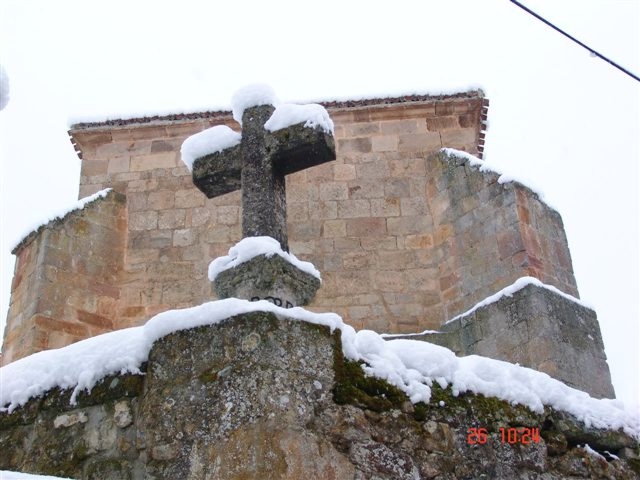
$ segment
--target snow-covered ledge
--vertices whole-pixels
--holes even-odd
[[[593,398],[584,392],[570,387],[544,373],[502,361],[474,355],[459,358],[449,349],[423,341],[408,339],[386,339],[371,330],[356,331],[335,314],[310,312],[300,307],[286,309],[264,300],[253,302],[236,299],[225,299],[186,309],[168,311],[155,316],[143,326],[118,331],[87,339],[60,349],[40,352],[0,368],[0,411],[9,412],[57,387],[74,390],[70,401],[75,402],[78,392],[91,390],[99,381],[109,375],[139,371],[148,356],[154,342],[174,332],[219,323],[231,317],[251,312],[271,312],[282,318],[328,326],[331,330],[340,329],[343,353],[347,359],[363,362],[366,374],[381,378],[405,392],[413,403],[430,402],[433,382],[443,387],[451,386],[454,395],[471,392],[525,406],[540,414],[546,406],[571,414],[588,427],[621,430],[634,438],[640,439],[640,414],[617,400]]]

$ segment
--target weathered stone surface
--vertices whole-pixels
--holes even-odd
[[[238,298],[252,301],[267,300],[279,306],[287,308],[306,305],[312,301],[321,284],[319,279],[312,275],[299,269],[278,255],[267,256],[259,255],[237,266],[219,273],[214,282],[215,291],[219,298]]]
[[[584,391],[597,398],[615,398],[603,343],[595,312],[548,289],[530,284],[524,288],[491,304],[479,308],[470,314],[443,325],[439,333],[431,333],[408,337],[427,341],[447,347],[459,355],[477,354],[518,364],[541,371],[573,387]]]
[[[261,105],[245,109],[243,116],[243,127],[241,144],[195,160],[192,173],[194,183],[209,199],[241,188],[242,192],[242,237],[269,236],[278,240],[284,250],[288,252],[285,176],[336,159],[334,137],[320,128],[308,128],[302,123],[268,133],[264,126],[276,108],[270,105]]]
[[[120,375],[106,378],[96,386],[90,394],[81,393],[78,397],[77,405],[70,405],[70,391],[53,390],[43,398],[33,399],[26,405],[10,414],[0,413],[0,470],[14,470],[81,479],[117,479],[142,478],[144,462],[139,457],[140,452],[136,446],[138,431],[134,421],[138,414],[138,397],[142,391],[142,375]]]
[[[119,294],[119,287],[115,281],[123,265],[126,234],[126,196],[111,190],[103,197],[97,198],[82,209],[74,210],[41,226],[22,240],[12,252],[18,256],[12,288],[12,302],[5,329],[5,341],[0,362],[3,365],[31,353],[49,348],[57,348],[81,339],[110,331],[114,328],[115,307]]]
[[[255,313],[226,321],[223,325],[172,334],[159,341],[151,352],[147,388],[143,409],[148,447],[154,448],[177,445],[174,457],[153,455],[148,465],[148,473],[158,478],[260,478],[258,474],[274,469],[272,478],[297,478],[288,470],[286,454],[298,440],[302,441],[298,451],[319,451],[318,466],[324,461],[341,458],[326,441],[321,442],[312,435],[304,432],[304,425],[313,418],[315,410],[331,401],[334,350],[339,347],[339,336],[329,334],[328,328],[287,320],[277,320],[273,314]],[[226,446],[239,456],[223,459]]]
[[[81,395],[77,406],[69,406],[69,392],[51,392],[9,415],[0,413],[0,468],[84,479],[183,479],[187,480],[304,479],[366,480],[431,479],[449,480],[478,479],[564,480],[574,478],[640,479],[639,443],[619,432],[590,429],[566,414],[547,409],[541,415],[504,401],[471,394],[455,395],[433,384],[431,403],[411,405],[403,393],[383,380],[365,376],[360,364],[343,359],[338,332],[332,334],[328,328],[259,312],[233,317],[217,325],[173,333],[159,340],[151,351],[143,387],[140,376],[119,376],[107,378],[89,394]],[[502,440],[500,428],[538,428],[540,441],[512,443]],[[486,428],[486,442],[475,442],[469,428]],[[600,453],[594,455],[577,446],[586,443]]]
[[[440,176],[438,163],[427,163],[430,152],[398,152],[398,135],[426,133],[427,124],[441,116],[464,115],[478,132],[478,142],[472,146],[459,143],[446,145],[475,154],[481,153],[483,122],[488,102],[479,91],[457,94],[325,104],[335,125],[335,139],[370,138],[371,149],[386,135],[396,139],[384,144],[390,151],[363,152],[337,149],[337,160],[287,176],[288,237],[292,252],[302,259],[313,262],[323,273],[325,282],[313,301],[312,309],[337,312],[352,326],[396,333],[438,328],[440,324],[496,291],[483,285],[507,285],[519,276],[532,274],[528,268],[505,259],[498,268],[482,270],[482,289],[447,292],[445,298],[438,289],[439,273],[427,278],[413,274],[415,268],[461,269],[453,258],[467,257],[475,269],[491,263],[496,243],[489,230],[501,228],[507,204],[488,203],[483,193],[478,195],[478,212],[487,241],[472,249],[461,246],[456,250],[449,246],[457,241],[451,225],[433,226],[432,214],[406,216],[400,207],[432,191],[432,185]],[[151,170],[131,170],[132,157],[166,153],[172,145],[177,159],[179,146],[186,137],[210,127],[223,124],[238,129],[229,111],[190,115],[76,126],[69,132],[81,158],[80,197],[110,187],[127,197],[122,209],[123,260],[108,285],[116,295],[84,290],[57,320],[75,318],[74,309],[94,313],[109,320],[100,327],[87,323],[73,335],[58,331],[51,335],[36,331],[35,318],[28,311],[46,302],[38,283],[28,275],[49,252],[26,251],[18,260],[16,274],[24,280],[13,291],[8,324],[24,326],[24,334],[7,330],[3,347],[4,358],[16,359],[44,348],[58,347],[103,331],[140,325],[158,311],[195,305],[211,300],[211,287],[205,277],[209,260],[225,253],[242,237],[240,190],[208,200],[194,185],[191,172],[184,166],[160,166]],[[54,273],[68,283],[81,278],[75,268],[104,255],[116,258],[116,249],[111,245],[98,249],[105,237],[95,236],[89,244],[92,253],[79,255],[80,248],[58,248],[72,260]],[[402,295],[394,293],[392,282],[374,288],[374,279],[391,270],[404,273]],[[487,174],[469,171],[466,178],[455,177],[456,181],[477,185],[476,177],[492,180]],[[359,267],[355,281],[353,255],[365,253],[367,264]],[[375,228],[363,229],[363,225],[350,219],[375,216]],[[545,225],[538,210],[528,208],[532,225]],[[417,235],[433,236],[435,241],[418,244],[409,237]],[[464,271],[460,282],[464,288],[475,286]],[[467,205],[474,195],[461,196],[460,205]],[[118,217],[105,211],[102,220],[108,221]],[[446,248],[437,231],[445,232]],[[86,280],[90,282],[93,270],[87,270]],[[436,211],[439,198],[429,208]],[[161,213],[166,209],[173,210],[170,216]],[[343,221],[325,225],[325,220]]]

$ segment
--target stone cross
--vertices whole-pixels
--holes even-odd
[[[192,174],[194,183],[209,199],[240,189],[242,193],[242,237],[269,236],[279,241],[284,251],[288,251],[286,216],[285,176],[335,159],[335,143],[332,135],[319,128],[310,128],[301,123],[272,132],[265,130],[264,125],[275,110],[272,105],[260,105],[244,109],[242,120],[242,136],[240,144],[194,160]]]
[[[242,115],[242,131],[240,143],[217,152],[195,159],[192,168],[193,183],[210,198],[241,189],[242,193],[242,237],[255,237],[268,236],[278,240],[283,251],[288,252],[285,180],[286,175],[336,159],[334,137],[320,126],[308,127],[303,122],[273,131],[266,130],[265,125],[276,109],[271,105],[259,105],[246,108]],[[238,298],[250,300],[267,300],[279,306],[290,307],[309,304],[320,286],[320,279],[278,255],[267,256],[261,255],[219,273],[213,281],[218,298]]]

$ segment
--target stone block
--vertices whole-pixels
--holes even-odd
[[[334,173],[333,178],[336,181],[341,182],[348,181],[356,179],[356,174],[355,165],[351,164],[343,164],[337,163],[333,165],[333,169]]]
[[[462,129],[443,130],[441,133],[443,147],[450,147],[459,149],[463,147],[469,148],[473,148],[477,141],[477,131],[473,128],[460,128]]]
[[[330,238],[337,237],[345,237],[347,232],[345,220],[337,219],[335,220],[327,220],[323,222],[322,232],[322,236]]]
[[[407,134],[411,134],[418,133],[421,129],[421,122],[416,119],[401,119],[403,120],[387,121],[382,121],[380,124],[380,133],[388,135]]]
[[[158,213],[155,211],[143,211],[141,212],[132,212],[129,217],[129,228],[132,230],[155,230],[158,226]]]
[[[349,199],[363,199],[380,198],[385,196],[385,186],[386,182],[382,182],[375,180],[367,180],[359,179],[354,181],[348,182]],[[394,196],[393,194],[388,196]]]
[[[186,224],[192,227],[201,227],[205,225],[209,222],[211,218],[217,218],[217,211],[212,208],[209,208],[205,207],[198,207],[192,208],[187,210],[187,219]],[[187,208],[180,205],[178,207],[179,203],[176,196],[176,206],[179,208]]]
[[[287,223],[294,223],[300,221],[305,221],[309,219],[309,203],[287,203]]]
[[[240,207],[235,205],[222,205],[217,208],[217,223],[225,225],[235,225],[240,223]]]
[[[158,169],[163,169],[172,168],[178,166],[176,159],[176,152],[165,152],[146,155],[135,155],[131,157],[131,163],[130,165],[131,171],[144,171]]]
[[[392,235],[399,235],[420,234],[431,231],[432,227],[432,221],[430,217],[424,216],[404,216],[400,217],[391,217],[386,219],[388,233]]]
[[[173,232],[173,246],[182,247],[192,245],[196,242],[197,238],[197,232],[193,229],[178,229]]]
[[[445,116],[438,116],[429,118],[428,117],[426,121],[428,131],[436,131],[450,129],[455,129],[460,127],[457,115],[447,115]]]
[[[358,137],[356,138],[351,138],[339,139],[337,143],[337,151],[340,155],[352,153],[364,153],[372,151],[371,144],[371,137]]]
[[[319,199],[323,201],[329,201],[344,200],[348,199],[348,191],[347,186],[345,182],[324,182],[319,185]]]
[[[299,269],[278,255],[268,257],[261,255],[230,269],[222,271],[213,282],[216,293],[219,298],[239,298],[252,301],[261,300],[268,300],[277,305],[287,308],[305,305],[311,302],[320,286],[320,280],[314,276]]]
[[[403,134],[399,136],[398,150],[401,152],[431,152],[442,148],[444,142],[441,138],[440,133],[436,132],[424,132],[426,133],[408,134]]]
[[[107,170],[108,162],[104,160],[83,160],[81,164],[81,175],[88,177],[103,175],[107,174]]]
[[[371,213],[373,217],[395,217],[400,215],[401,208],[400,210],[401,201],[397,198],[372,198],[371,201]]]
[[[372,152],[390,152],[397,151],[398,147],[399,140],[397,135],[380,135],[372,137]]]
[[[415,196],[413,197],[404,197],[400,199],[400,207],[402,216],[421,216],[429,214],[426,199],[422,196]]]
[[[412,235],[406,235],[404,242],[405,248],[412,249],[425,249],[430,248],[434,245],[433,234],[414,234]]]
[[[397,242],[397,236],[389,236],[381,237],[375,236],[377,237],[364,237],[360,238],[360,244],[361,248],[367,251],[388,250],[396,250],[399,248]]]
[[[358,179],[381,179],[389,177],[389,166],[387,160],[377,160],[375,161],[369,162],[356,165],[356,174]]]
[[[153,191],[148,194],[147,205],[148,209],[153,210],[165,210],[173,208],[175,203],[174,196],[174,192],[170,190],[162,190],[158,191]]]
[[[349,123],[344,126],[344,132],[345,136],[350,137],[360,137],[365,135],[369,135],[377,133],[381,130],[378,122],[365,122],[363,123]]]
[[[308,208],[308,215],[309,219],[315,220],[319,219],[323,220],[328,219],[336,219],[338,215],[337,201],[318,201],[310,204],[306,204]]]
[[[440,330],[446,334],[439,337],[438,343],[451,349],[459,355],[475,354],[506,361],[542,371],[573,387],[584,391],[597,398],[614,398],[614,393],[599,326],[594,311],[545,288],[534,285],[527,285],[523,289],[443,325]],[[433,337],[425,338],[428,342],[433,341]]]
[[[403,292],[406,288],[406,277],[402,271],[392,270],[381,270],[375,272],[373,277],[374,281],[373,288],[386,292]]]
[[[185,224],[186,213],[184,209],[175,209],[171,210],[161,210],[158,215],[158,229],[177,229],[184,228]]]
[[[338,218],[351,218],[370,217],[371,213],[370,201],[365,199],[351,199],[347,200],[342,200],[337,202],[337,208]]]
[[[346,232],[348,237],[379,237],[387,235],[386,224],[385,218],[379,217],[372,217],[368,218],[354,218],[346,220]]]
[[[109,158],[108,162],[107,171],[108,174],[120,173],[129,172],[130,168],[130,156],[117,156],[115,157]]]

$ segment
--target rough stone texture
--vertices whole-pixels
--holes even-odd
[[[116,321],[116,306],[120,296],[119,275],[122,269],[127,226],[125,197],[121,194],[113,191],[82,209],[70,212],[62,219],[53,220],[25,238],[12,252],[17,256],[11,292],[11,303],[6,325],[2,359],[3,364],[46,348],[58,348],[82,339],[119,328]]]
[[[159,340],[152,348],[145,376],[108,377],[88,395],[81,395],[78,406],[69,407],[69,392],[51,392],[8,415],[0,412],[0,468],[84,479],[186,479],[294,479],[307,478],[368,480],[429,479],[449,480],[479,478],[553,480],[586,478],[639,479],[640,464],[637,442],[619,432],[588,429],[567,415],[548,410],[540,415],[498,400],[472,395],[454,396],[434,385],[432,403],[412,405],[403,394],[382,380],[365,377],[360,366],[341,357],[339,334],[321,326],[276,317],[268,313],[253,313],[228,319],[221,324],[174,333]],[[503,443],[499,428],[539,428],[540,443]],[[486,443],[475,443],[469,428],[486,428]],[[592,456],[577,446],[586,443],[605,457]],[[621,458],[606,456],[605,450]]]
[[[439,332],[406,337],[428,341],[447,347],[462,356],[476,354],[515,363],[544,372],[569,385],[584,391],[597,398],[615,398],[600,331],[595,312],[547,289],[533,285],[529,285],[512,295],[503,297],[499,301],[479,308],[470,314],[443,325]]]
[[[340,463],[347,463],[330,445],[303,427],[314,417],[314,409],[330,402],[333,379],[333,352],[340,338],[330,335],[327,328],[286,320],[278,321],[273,315],[257,313],[247,315],[240,321],[231,319],[223,326],[173,334],[159,341],[151,354],[146,397],[142,411],[146,415],[145,430],[151,455],[147,473],[154,478],[259,478],[265,474],[274,478],[296,478],[297,472],[317,476],[326,468],[321,465],[335,457],[340,472]],[[290,468],[287,455],[296,453],[309,454],[320,452],[315,462]],[[153,452],[171,450],[170,456]]]
[[[434,236],[432,254],[438,261],[440,294],[447,319],[463,313],[477,303],[524,276],[532,276],[573,296],[579,298],[563,223],[560,215],[540,200],[534,192],[516,182],[502,184],[498,183],[498,175],[490,172],[483,173],[464,159],[442,153],[428,157],[427,201],[433,220]]]
[[[238,188],[238,177],[242,194],[242,237],[268,236],[277,240],[284,251],[288,251],[285,175],[336,159],[334,137],[319,128],[306,128],[303,122],[271,133],[263,127],[276,109],[270,105],[261,105],[246,109],[243,114],[243,124],[242,139],[239,145],[196,159],[192,173],[194,184],[210,198],[230,192]],[[213,283],[219,299],[232,297],[252,300],[267,299],[280,306],[291,307],[309,304],[321,284],[318,280],[275,255],[269,258],[264,256],[255,258],[237,267],[221,272]]]
[[[144,456],[139,456],[145,444],[138,431],[139,402],[143,387],[143,377],[139,375],[108,376],[93,389],[90,394],[81,393],[75,406],[70,405],[70,391],[51,390],[42,398],[34,399],[11,414],[0,413],[0,470],[12,470],[33,473],[49,474],[64,477],[92,480],[111,479],[116,480],[144,478]]]
[[[238,298],[253,301],[264,299],[270,301],[278,306],[288,308],[306,305],[311,302],[320,286],[320,280],[312,275],[299,269],[278,255],[267,256],[261,255],[239,265],[221,272],[214,281],[214,288],[219,298]]]
[[[308,128],[302,123],[272,132],[267,131],[264,127],[276,108],[270,105],[261,105],[245,109],[243,113],[243,127],[241,144],[195,160],[192,174],[194,183],[209,199],[242,188],[242,237],[269,236],[278,240],[285,251],[289,251],[287,228],[285,176],[335,159],[335,143],[332,135],[325,132],[320,128]]]

